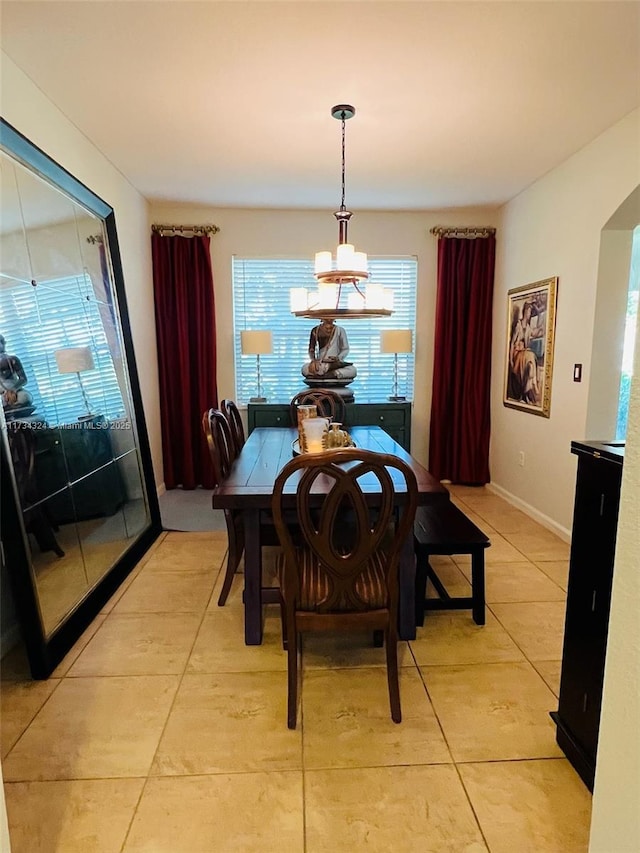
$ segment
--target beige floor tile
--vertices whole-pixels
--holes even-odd
[[[559,695],[559,691],[562,661],[537,661],[533,662],[533,666],[543,678],[557,698]]]
[[[227,534],[225,530],[214,530],[210,531],[167,531],[165,534],[165,543],[182,542],[192,540],[203,542],[213,542],[215,543],[222,542],[226,544],[227,540]]]
[[[197,538],[190,538],[188,534],[178,534],[169,534],[146,563],[144,567],[145,573],[176,572],[218,572],[222,563],[227,550],[227,539],[225,535],[214,538],[210,536]]]
[[[143,569],[143,564],[140,563],[135,566],[128,576],[123,580],[121,584],[101,609],[100,615],[105,616],[112,612],[115,606],[119,601]]]
[[[467,517],[471,521],[491,539],[499,534],[497,530],[492,527],[488,521],[480,516],[476,513],[462,501],[457,501],[457,504]]]
[[[302,670],[371,667],[386,667],[386,652],[384,648],[374,646],[372,632],[349,632],[342,634],[334,632],[305,632],[302,637]],[[398,663],[400,667],[415,665],[406,642],[399,640],[397,647]]]
[[[417,628],[417,639],[410,641],[411,649],[418,665],[449,665],[514,661],[524,661],[524,656],[491,612],[487,609],[485,626],[479,626],[474,623],[470,612],[462,611],[433,611],[426,614],[424,627]]]
[[[120,850],[142,789],[144,778],[137,779],[61,781],[12,783],[5,784],[5,789],[12,853],[112,853]]]
[[[569,560],[559,560],[557,561],[535,561],[536,566],[548,576],[552,580],[566,592],[568,587]]]
[[[556,760],[506,762],[461,765],[459,769],[472,804],[492,853],[586,853],[588,846],[591,805],[591,796],[567,760]]]
[[[492,604],[491,609],[497,618],[529,660],[533,661],[560,660],[562,656],[562,649],[565,613],[566,607],[563,601],[552,602],[514,603]]]
[[[535,532],[505,533],[504,538],[520,551],[528,559],[534,562],[545,561],[555,561],[568,560],[570,551],[570,545],[545,528]]]
[[[69,676],[106,676],[182,674],[194,642],[201,620],[200,614],[179,613],[147,614],[114,614],[108,617],[81,653],[69,671]]]
[[[208,673],[266,671],[287,671],[287,657],[282,645],[282,637],[279,613],[277,608],[270,608],[264,620],[263,643],[258,646],[246,646],[244,636],[244,612],[239,604],[227,604],[226,606],[206,613],[187,665],[187,673]]]
[[[167,723],[152,769],[152,775],[206,774],[230,772],[301,769],[302,763],[301,730],[289,731],[286,722],[287,679],[284,672],[254,672],[213,675],[185,675]]]
[[[490,536],[491,545],[485,550],[485,564],[500,562],[518,562],[526,559],[521,552],[502,536],[496,533]],[[459,566],[470,565],[472,558],[468,555],[453,555],[454,560]]]
[[[487,603],[553,601],[565,601],[565,592],[545,574],[529,561],[509,563],[492,563],[486,566],[485,575],[485,593]],[[467,578],[471,578],[471,566],[462,566],[462,570]]]
[[[304,849],[302,772],[279,772],[150,779],[146,786],[123,853],[210,853],[232,851],[247,853],[299,853]]]
[[[557,700],[539,675],[528,662],[451,667],[423,667],[422,671],[432,703],[455,761],[481,761],[555,757],[562,754],[555,743],[555,728],[548,714],[557,707]]]
[[[135,677],[64,679],[4,761],[3,768],[5,781],[18,781],[138,776],[147,774],[174,696],[178,685],[178,676],[139,676]]]
[[[430,766],[306,771],[305,776],[306,852],[311,853],[350,853],[365,850],[378,853],[397,851],[404,853],[478,853],[487,850],[460,781],[453,766]]]
[[[429,562],[439,579],[444,585],[451,597],[469,597],[471,594],[471,588],[470,583],[462,568],[457,565],[451,557],[435,556],[429,557]],[[430,579],[427,583],[427,598],[437,598],[439,597]],[[469,568],[469,578],[470,576],[470,566]]]
[[[0,686],[0,735],[1,753],[4,758],[33,719],[38,711],[51,695],[60,682],[59,678],[45,681],[28,681],[14,682],[4,681]]]
[[[134,581],[116,605],[112,612],[116,614],[131,613],[203,613],[210,599],[214,583],[214,579],[211,573],[203,572],[163,572],[159,575],[152,572],[143,571]]]
[[[62,677],[67,674],[70,668],[84,648],[101,626],[106,618],[105,614],[102,613],[97,615],[54,670],[51,677]]]
[[[391,720],[386,670],[379,668],[370,669],[309,671],[305,673],[302,689],[303,744],[305,769],[441,763],[451,763],[451,757],[417,669],[402,669],[400,675],[402,722],[397,725]]]

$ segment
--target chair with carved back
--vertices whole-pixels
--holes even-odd
[[[388,686],[392,719],[399,724],[401,717],[397,654],[398,568],[403,545],[412,532],[418,497],[416,478],[410,467],[398,457],[355,448],[300,455],[286,464],[276,479],[272,502],[274,522],[283,550],[279,563],[283,636],[288,656],[288,728],[296,728],[298,693],[298,655],[299,635],[305,631],[342,631],[351,630],[382,631],[385,637]],[[295,504],[300,544],[296,544],[286,513]]]
[[[344,400],[338,393],[325,389],[311,389],[298,392],[290,401],[290,414],[292,426],[297,427],[297,405],[317,405],[318,416],[331,417],[334,422],[343,423],[346,413]]]
[[[227,418],[223,412],[218,409],[211,408],[203,414],[202,423],[210,454],[216,483],[220,484],[227,478],[234,460],[233,438]],[[225,509],[224,514],[228,540],[228,553],[224,579],[222,589],[219,596],[218,605],[223,607],[226,602],[233,580],[244,551],[244,527],[241,512]]]
[[[231,431],[234,451],[233,455],[234,459],[238,456],[245,442],[245,434],[239,410],[235,402],[230,399],[223,399],[220,404],[220,408],[227,418]]]

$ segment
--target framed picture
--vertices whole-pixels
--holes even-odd
[[[557,289],[557,277],[552,277],[521,287],[509,290],[507,296],[507,326],[505,364],[504,405],[548,418],[550,414],[550,409]]]

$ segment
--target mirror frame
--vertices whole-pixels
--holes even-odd
[[[17,614],[33,677],[39,679],[47,678],[71,648],[162,531],[159,506],[127,307],[125,288],[113,208],[90,190],[7,122],[0,118],[0,148],[27,168],[63,192],[102,221],[107,235],[121,330],[138,440],[137,444],[150,518],[149,523],[124,553],[47,638],[41,621],[37,594],[30,571],[30,557],[6,434],[0,439],[0,542],[3,560],[11,580]]]

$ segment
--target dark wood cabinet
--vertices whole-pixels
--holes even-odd
[[[371,403],[350,403],[346,405],[345,426],[380,426],[406,450],[410,452],[411,430],[411,403],[386,401]],[[248,403],[248,433],[258,427],[284,427],[290,425],[289,403]]]
[[[551,714],[557,726],[557,742],[590,790],[593,786],[597,749],[617,528],[624,448],[623,442],[572,442],[571,449],[578,457],[578,463],[560,688],[558,712]]]

